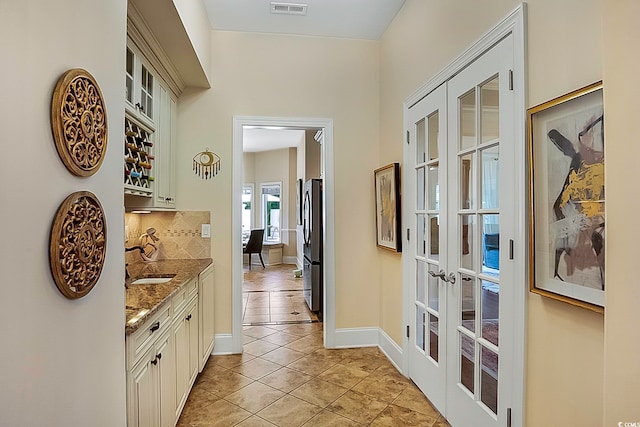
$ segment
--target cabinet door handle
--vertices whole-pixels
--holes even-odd
[[[162,353],[158,353],[156,356],[156,357],[158,360],[162,358]]]
[[[192,317],[192,316],[190,313],[186,318],[187,321],[190,321]]]
[[[156,365],[157,365],[158,361],[157,357],[155,358],[151,361],[151,364]]]
[[[151,331],[152,333],[158,330],[160,326],[160,324],[159,322],[155,322],[150,329],[150,333]]]

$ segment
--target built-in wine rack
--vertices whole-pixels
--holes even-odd
[[[129,118],[125,116],[124,161],[124,180],[125,194],[129,194],[147,197],[152,197],[152,185],[154,180],[153,167],[154,160],[153,139],[153,132],[146,129],[136,123]]]

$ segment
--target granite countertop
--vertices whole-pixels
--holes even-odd
[[[182,259],[162,260],[151,262],[141,262],[129,264],[128,268],[130,279],[126,280],[127,287],[126,292],[126,305],[125,310],[126,314],[125,335],[129,335],[137,330],[140,325],[148,318],[158,311],[182,286],[196,277],[208,266],[213,263],[211,258],[205,259]],[[131,285],[130,283],[140,278],[169,276],[174,275],[169,282],[158,284],[145,284]]]

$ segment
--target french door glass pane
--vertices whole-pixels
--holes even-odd
[[[424,303],[426,299],[426,262],[418,260],[416,263],[416,301]]]
[[[439,278],[429,275],[427,279],[428,281],[428,307],[435,311],[439,311]],[[431,265],[429,269],[435,273],[438,273],[439,267],[436,265]]]
[[[440,243],[439,232],[439,215],[429,215],[429,259],[439,260],[439,247]]]
[[[461,325],[470,331],[475,332],[476,306],[475,302],[476,300],[476,279],[470,275],[461,274],[461,287],[460,291],[461,307]]]
[[[475,366],[475,341],[471,338],[460,332],[459,331],[460,341],[460,381],[472,394],[474,391],[474,386],[475,380],[474,376]]]
[[[416,142],[417,140],[416,149],[416,163],[424,163],[425,161],[426,138],[425,119],[421,119],[416,125]]]
[[[439,210],[439,185],[438,176],[439,170],[438,163],[428,165],[428,204],[427,209],[432,210]]]
[[[460,209],[471,209],[475,208],[475,197],[473,183],[474,168],[473,159],[473,153],[469,153],[460,157]]]
[[[466,214],[464,215],[460,215],[460,226],[459,235],[461,239],[460,246],[460,266],[465,269],[474,270],[474,261],[476,257],[476,251],[474,243],[475,225],[475,215],[471,214]]]
[[[499,80],[497,76],[496,77],[487,82],[480,87],[481,99],[481,108],[480,112],[481,116],[482,142],[485,142],[498,139],[499,135]]]
[[[481,283],[481,306],[482,332],[481,334],[483,338],[495,345],[498,346],[499,326],[499,298],[500,286],[498,283],[482,280]]]
[[[417,214],[417,228],[416,233],[417,231],[416,246],[416,255],[420,257],[426,257],[426,223],[424,214]]]
[[[481,345],[481,401],[495,413],[497,413],[498,378],[498,363],[499,361],[498,354]]]
[[[438,150],[439,119],[439,114],[437,110],[435,113],[428,117],[428,142],[429,160],[433,160],[439,157]]]
[[[432,314],[429,314],[429,356],[437,362],[438,360],[439,336],[439,321],[438,317]]]
[[[483,209],[497,209],[499,205],[499,147],[498,145],[480,151],[481,173],[481,196],[482,202],[481,204]]]
[[[422,350],[422,351],[426,351],[425,342],[425,330],[426,312],[424,308],[420,305],[416,304],[416,346]]]
[[[416,210],[425,210],[425,167],[420,167],[416,170],[417,174],[417,178],[416,187],[417,191],[416,196]]]
[[[482,216],[482,269],[483,273],[495,276],[499,276],[499,268],[500,250],[499,241],[500,237],[499,214],[486,214]]]
[[[459,106],[460,110],[459,114],[460,120],[460,149],[464,149],[472,147],[476,145],[476,99],[475,88],[474,88],[459,98]]]

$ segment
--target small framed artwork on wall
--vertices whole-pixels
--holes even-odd
[[[393,163],[374,170],[375,196],[376,220],[376,231],[377,247],[395,252],[402,252],[401,225],[400,175],[399,169],[400,169],[399,163]]]

